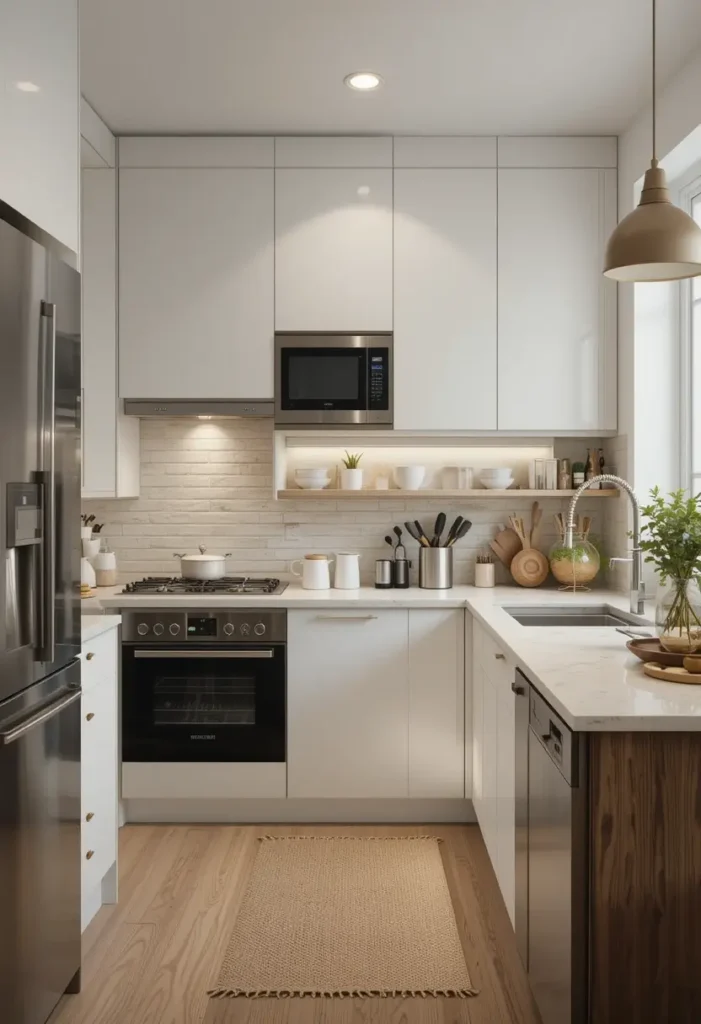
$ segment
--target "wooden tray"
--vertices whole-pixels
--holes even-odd
[[[660,665],[672,667],[682,667],[685,655],[681,653],[668,652],[662,647],[658,638],[640,639],[629,640],[626,645],[630,652],[644,662],[654,662]]]
[[[644,672],[651,677],[668,682],[677,683],[701,685],[701,674],[697,673],[690,673],[685,668],[667,667],[663,666],[654,662],[646,662],[643,666]]]

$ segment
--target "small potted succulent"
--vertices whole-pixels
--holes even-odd
[[[662,648],[677,653],[689,653],[701,649],[701,597],[698,584],[701,573],[701,511],[699,507],[700,495],[686,497],[682,489],[669,493],[667,502],[656,486],[651,492],[652,503],[640,509],[645,520],[642,528],[640,546],[646,554],[645,562],[654,564],[661,583],[656,599],[656,626]]]
[[[348,490],[362,490],[363,472],[358,466],[363,453],[355,454],[349,454],[346,449],[345,456],[342,461],[344,467],[341,471],[341,489]]]

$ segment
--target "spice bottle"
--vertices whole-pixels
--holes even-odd
[[[585,466],[583,462],[575,462],[572,469],[573,479],[573,488],[579,488],[585,481]]]

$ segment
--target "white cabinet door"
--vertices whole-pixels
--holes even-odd
[[[482,727],[482,791],[483,819],[480,820],[483,836],[495,873],[498,871],[498,836],[497,803],[498,767],[497,706],[497,690],[494,684],[493,672],[483,662]]]
[[[394,334],[395,428],[400,429],[431,430],[497,429],[497,218],[496,169],[397,169],[394,176]]]
[[[276,170],[275,176],[275,330],[300,331],[341,331],[366,332],[391,330],[393,321],[392,278],[392,170],[377,168],[300,168]]]
[[[120,396],[127,398],[271,398],[273,394],[273,244],[273,171],[269,169],[185,168],[121,169],[120,174],[120,289],[119,302]]]
[[[465,794],[464,713],[464,612],[457,609],[416,609],[409,611],[409,796],[414,797],[432,797],[463,798]]]
[[[514,675],[513,667],[508,660],[499,663],[494,678],[497,696],[497,754],[498,758],[497,773],[497,860],[496,871],[504,901],[513,924],[515,919],[515,844],[516,840],[515,825],[515,696],[511,688]]]
[[[116,170],[106,169],[84,169],[82,173],[82,238],[81,261],[82,283],[82,497],[87,498],[122,498],[139,496],[139,419],[123,415],[117,393],[117,218]]]
[[[79,195],[79,157],[78,0],[0,0],[0,120],[2,140],[2,158],[0,162],[0,198],[73,251],[78,253]]]
[[[324,798],[403,797],[409,796],[408,771],[409,710],[408,705],[408,610],[367,611],[360,609],[356,612],[292,611],[288,612],[288,797]]]
[[[498,429],[562,431],[616,429],[616,284],[602,276],[604,244],[616,221],[616,171],[611,168],[502,169],[498,173],[498,264],[499,286],[498,315]]]
[[[483,782],[484,715],[484,671],[482,666],[481,649],[482,629],[473,620],[472,631],[472,795],[473,805],[477,819],[484,833],[486,819],[485,812]]]

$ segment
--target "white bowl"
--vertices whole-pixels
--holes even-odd
[[[329,485],[331,478],[327,471],[324,470],[316,475],[309,476],[299,475],[296,471],[295,476],[295,481],[300,489],[324,489]]]
[[[295,477],[308,478],[315,478],[327,476],[329,473],[328,467],[308,468],[301,467],[295,469],[294,473]]]
[[[425,475],[425,467],[420,465],[396,466],[395,473],[395,478],[398,488],[405,490],[419,490],[424,479]]]
[[[513,475],[513,470],[510,468],[486,468],[480,470],[480,477],[490,479],[510,479]]]
[[[485,489],[495,489],[504,490],[509,488],[515,480],[511,477],[505,480],[497,479],[499,480],[490,479],[483,477],[480,478],[480,482]]]

